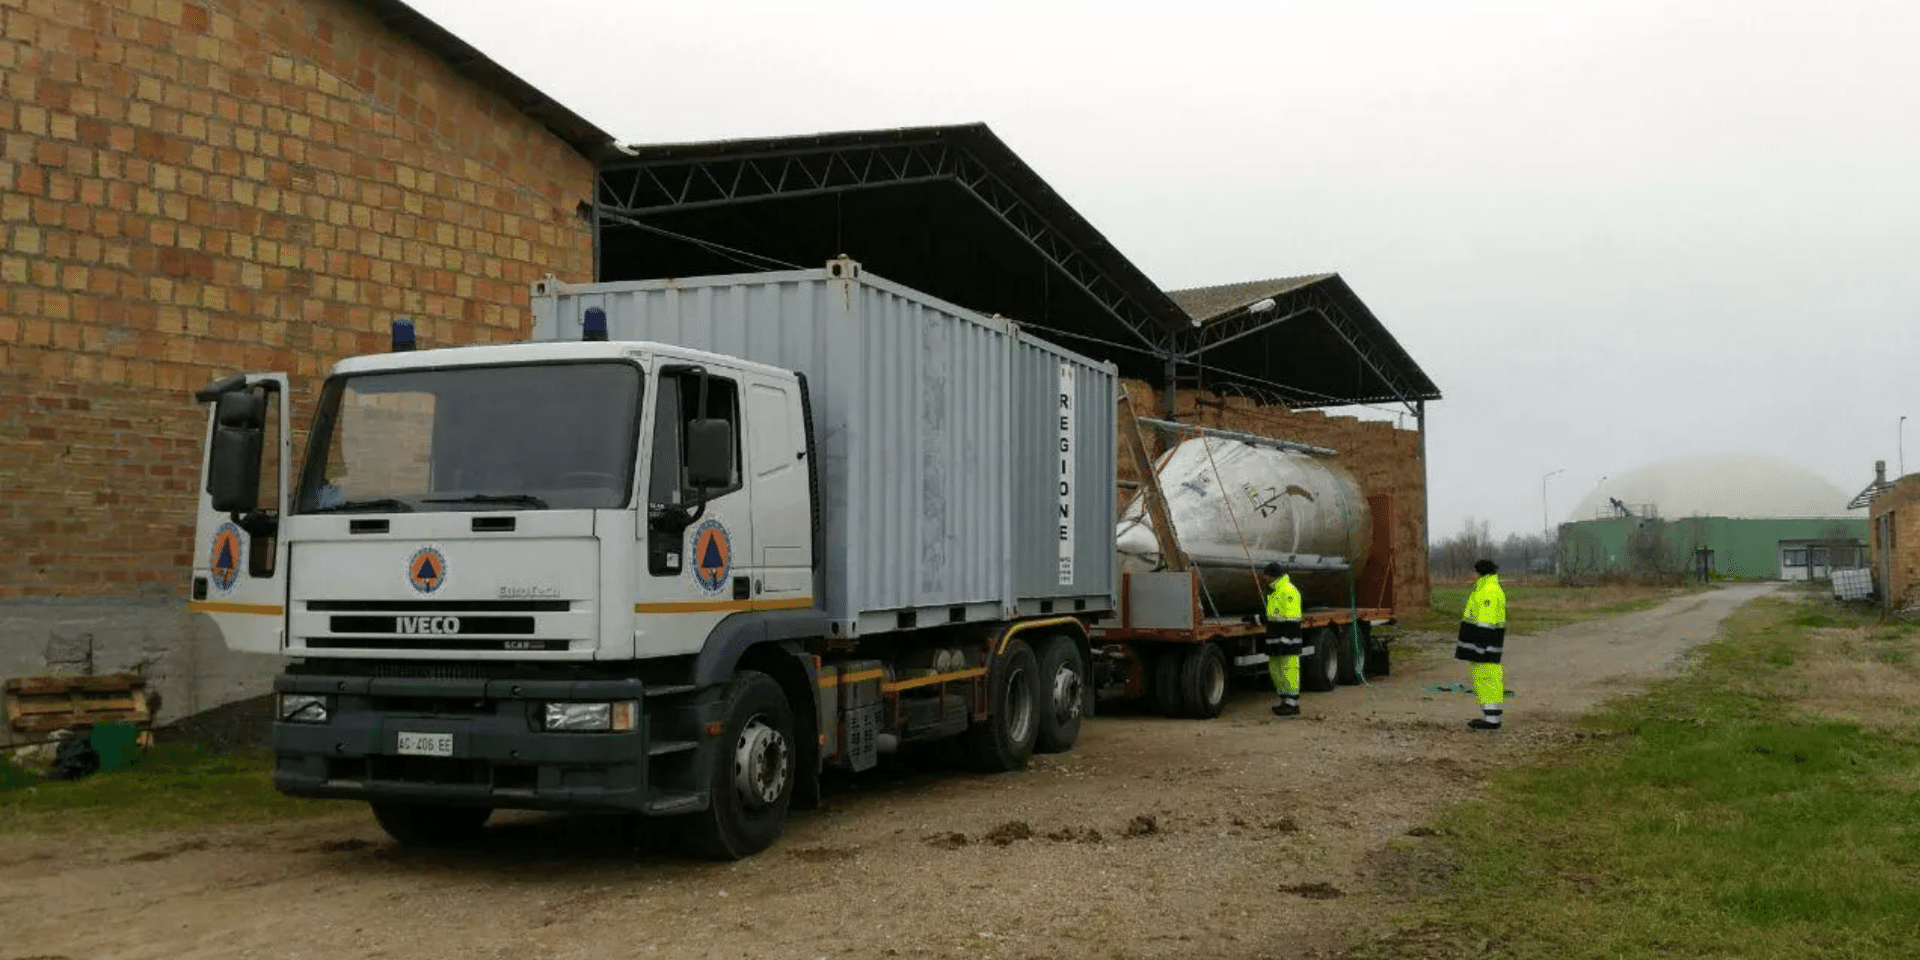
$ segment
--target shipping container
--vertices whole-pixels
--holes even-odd
[[[1111,610],[1117,587],[1114,517],[1116,369],[1025,333],[1013,320],[985,316],[866,273],[853,261],[840,259],[822,269],[663,280],[568,285],[549,277],[533,285],[534,340],[578,341],[588,309],[604,310],[609,339],[664,342],[798,371],[807,380],[818,455],[824,609],[842,636],[948,623],[1053,613],[1095,613]]]

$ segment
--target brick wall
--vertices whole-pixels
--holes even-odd
[[[1920,473],[1900,478],[1894,486],[1874,499],[1869,509],[1869,525],[1875,582],[1894,609],[1906,609],[1920,605]],[[1882,535],[1882,519],[1891,515],[1890,545]]]
[[[569,280],[590,280],[590,231],[575,207],[590,196],[592,165],[533,121],[341,0],[0,0],[0,339],[0,540],[15,548],[0,552],[0,598],[178,598],[187,583],[203,412],[188,393],[219,375],[244,370],[284,370],[295,377],[297,411],[330,364],[346,354],[383,350],[391,317],[414,315],[424,346],[524,336],[528,283],[547,271]]]
[[[1431,601],[1425,513],[1425,469],[1421,458],[1419,434],[1384,421],[1361,420],[1352,416],[1329,416],[1319,411],[1295,411],[1273,406],[1259,406],[1248,400],[1181,391],[1177,397],[1179,418],[1183,422],[1323,446],[1336,450],[1335,462],[1353,477],[1368,496],[1385,495],[1393,498],[1393,585],[1396,608],[1404,611],[1425,609]],[[1164,394],[1145,382],[1124,380],[1137,415],[1162,419],[1166,410]],[[1122,481],[1138,480],[1123,446],[1119,474]],[[1159,431],[1147,430],[1148,454],[1158,456],[1163,450]],[[1132,499],[1134,491],[1122,488],[1119,499],[1123,505]]]

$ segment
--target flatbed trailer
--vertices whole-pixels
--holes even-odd
[[[1096,691],[1107,696],[1150,700],[1167,717],[1213,718],[1222,711],[1227,691],[1236,677],[1266,677],[1268,657],[1264,649],[1264,627],[1252,616],[1210,616],[1202,579],[1183,554],[1129,398],[1120,397],[1118,418],[1123,453],[1131,456],[1147,506],[1146,513],[1162,544],[1172,544],[1166,571],[1121,573],[1116,614],[1096,622],[1089,632]],[[1390,674],[1391,662],[1387,638],[1376,635],[1375,628],[1395,623],[1391,607],[1355,605],[1304,609],[1301,624],[1315,651],[1301,659],[1301,685],[1304,692],[1325,692]],[[1375,543],[1388,547],[1373,554],[1371,562],[1391,569],[1391,541],[1376,528]],[[1389,510],[1375,512],[1375,528],[1391,523]]]
[[[1170,717],[1213,718],[1223,710],[1227,692],[1236,676],[1266,678],[1268,657],[1264,650],[1264,626],[1250,617],[1208,617],[1200,606],[1199,579],[1192,571],[1122,574],[1120,617],[1102,621],[1090,632],[1090,643],[1096,659],[1095,681],[1100,692],[1108,696],[1149,699],[1158,711]],[[1392,609],[1372,607],[1321,608],[1303,610],[1302,626],[1315,651],[1301,660],[1301,685],[1304,692],[1325,692],[1388,675],[1392,669],[1387,638],[1376,635],[1375,628],[1394,623]]]

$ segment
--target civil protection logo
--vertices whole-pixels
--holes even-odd
[[[431,545],[422,547],[412,555],[407,564],[407,580],[415,592],[422,594],[432,594],[444,584],[448,574],[447,557],[437,548]]]
[[[211,544],[211,578],[215,586],[222,592],[231,591],[239,577],[244,551],[240,530],[233,522],[222,523],[216,531]]]
[[[726,588],[731,565],[731,547],[729,535],[723,523],[716,518],[708,518],[694,528],[690,536],[691,573],[697,584],[707,592],[716,593]]]

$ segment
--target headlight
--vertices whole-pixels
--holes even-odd
[[[634,729],[638,705],[634,700],[611,702],[561,703],[548,703],[544,705],[543,730],[559,732],[596,731],[626,731]]]
[[[283,694],[280,698],[280,721],[290,723],[321,724],[329,723],[330,718],[330,705],[328,696],[307,694]]]

